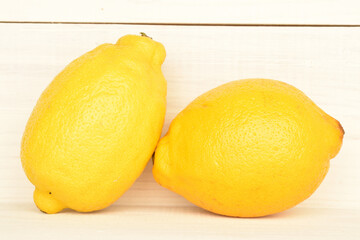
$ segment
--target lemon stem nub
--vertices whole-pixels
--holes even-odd
[[[42,191],[37,188],[36,188],[33,195],[34,201],[37,207],[42,211],[46,213],[51,214],[59,212],[65,208],[66,206],[62,203],[53,197],[52,193],[48,191]]]
[[[151,39],[153,39],[146,34],[147,33],[141,32],[140,32],[140,35],[143,37],[147,37]]]

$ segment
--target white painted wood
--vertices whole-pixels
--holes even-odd
[[[219,27],[177,26],[99,25],[0,24],[0,77],[0,239],[11,239],[37,236],[41,239],[87,238],[98,239],[102,236],[109,238],[140,239],[181,239],[188,237],[194,239],[236,239],[240,238],[293,239],[359,239],[360,209],[360,147],[360,107],[360,28]],[[93,214],[77,214],[70,211],[52,216],[40,213],[32,202],[33,187],[27,180],[22,170],[19,157],[20,139],[28,117],[39,95],[56,74],[70,61],[103,42],[114,42],[123,34],[144,32],[166,45],[167,57],[162,69],[168,81],[168,107],[164,133],[175,115],[199,94],[228,81],[244,78],[261,77],[281,80],[300,88],[323,109],[341,122],[346,131],[343,148],[338,156],[331,161],[330,171],[322,184],[315,194],[295,208],[271,217],[255,219],[239,219],[222,217],[200,210],[179,196],[157,185],[151,176],[151,163],[131,189],[110,208]]]
[[[246,219],[225,217],[209,213],[199,208],[189,207],[137,207],[113,206],[103,211],[89,214],[81,214],[69,212],[53,215],[47,215],[40,212],[30,203],[19,204],[15,202],[0,206],[1,221],[0,230],[0,235],[5,237],[1,239],[48,239],[57,240],[70,239],[74,240],[79,239],[122,239],[177,240],[190,239],[194,240],[253,239],[282,240],[317,240],[321,239],[332,240],[344,239],[349,240],[358,240],[360,236],[358,229],[360,210],[298,208],[278,214],[264,218]]]
[[[271,0],[200,0],[196,1],[190,0],[174,0],[170,1],[160,0],[143,0],[139,1],[125,0],[114,0],[92,1],[80,0],[76,1],[70,0],[55,1],[37,0],[16,0],[12,1],[3,1],[0,10],[0,21],[18,21],[73,22],[111,22],[134,23],[140,22],[145,23],[169,23],[214,24],[326,24],[339,25],[343,24],[360,25],[360,2],[356,0]]]

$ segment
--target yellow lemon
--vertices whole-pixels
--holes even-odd
[[[153,173],[156,180],[159,184],[183,196],[191,202],[209,211],[223,215],[241,217],[257,217],[276,213],[292,207],[309,197],[317,188],[327,173],[329,166],[329,160],[337,154],[341,147],[344,132],[339,122],[325,113],[300,91],[294,87],[279,81],[264,79],[248,79],[228,83],[203,94],[186,107],[172,122],[168,133],[160,140],[155,153]]]
[[[118,40],[117,44],[103,44],[70,63],[51,83],[41,95],[29,119],[22,139],[21,156],[23,167],[28,178],[35,185],[34,200],[39,209],[47,213],[56,213],[67,207],[82,212],[87,212],[102,209],[108,206],[121,196],[132,184],[141,173],[153,153],[161,133],[165,114],[166,102],[166,82],[161,71],[161,65],[166,57],[163,45],[145,36],[126,35]]]

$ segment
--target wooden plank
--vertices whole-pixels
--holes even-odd
[[[53,22],[110,22],[133,23],[212,24],[262,24],[333,25],[360,25],[360,2],[356,0],[319,0],[315,1],[309,0],[298,1],[294,0],[244,0],[240,1],[234,0],[202,0],[198,1],[184,0],[165,1],[161,0],[153,0],[139,1],[123,0],[87,1],[83,0],[77,1],[68,0],[56,1],[22,0],[9,1],[0,8],[0,21],[30,21]]]
[[[332,160],[330,172],[321,186],[312,197],[299,206],[304,207],[359,209],[360,195],[360,163],[358,159],[360,155],[360,114],[359,110],[360,96],[360,67],[360,31],[355,28],[337,28],[225,27],[136,26],[132,25],[60,25],[38,24],[0,24],[0,34],[6,38],[0,38],[0,170],[0,202],[32,202],[33,187],[28,182],[22,170],[19,157],[20,139],[28,117],[39,95],[56,74],[68,63],[85,52],[104,42],[114,42],[122,35],[143,31],[164,44],[167,50],[167,57],[163,67],[163,71],[168,81],[168,106],[164,133],[176,114],[198,95],[225,82],[238,79],[259,77],[277,79],[291,84],[302,90],[327,112],[341,122],[346,132],[344,145],[338,157]],[[115,204],[138,206],[193,206],[181,197],[161,187],[153,180],[150,163],[144,173],[131,189]]]
[[[341,239],[356,240],[360,239],[360,231],[358,231],[360,210],[298,208],[265,218],[250,219],[232,218],[219,216],[194,207],[145,207],[113,206],[105,210],[91,214],[79,214],[70,211],[54,215],[47,215],[40,212],[31,204],[8,203],[0,206],[0,235],[5,239],[50,239],[54,240],[61,239],[139,239],[160,240],[167,239],[176,240],[191,239],[195,240],[234,239],[301,240],[305,239],[314,240],[337,240]]]
[[[118,25],[0,24],[0,34],[7,37],[0,38],[0,226],[0,239],[62,239],[66,238],[77,239],[176,239],[321,239],[359,239],[360,209],[360,174],[360,147],[359,107],[360,99],[360,58],[360,31],[354,28],[214,27],[148,26]],[[273,78],[287,82],[302,90],[327,112],[342,122],[346,132],[344,145],[338,157],[332,160],[329,174],[313,196],[293,209],[266,218],[248,219],[228,218],[209,213],[194,206],[181,197],[161,187],[153,180],[150,163],[132,188],[112,206],[102,211],[90,214],[79,214],[69,210],[55,215],[46,215],[37,210],[32,201],[33,186],[28,182],[22,170],[19,157],[20,139],[27,119],[40,93],[57,73],[69,62],[83,53],[104,42],[115,42],[121,35],[143,31],[164,44],[167,50],[167,58],[162,69],[168,82],[168,107],[164,133],[175,115],[198,95],[218,85],[235,79],[255,77]]]

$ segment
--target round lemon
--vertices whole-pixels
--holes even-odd
[[[209,211],[223,215],[239,217],[256,217],[277,213],[292,207],[309,197],[317,188],[327,173],[330,159],[334,157],[340,149],[344,132],[339,122],[325,113],[300,91],[294,87],[279,81],[264,79],[248,79],[228,83],[203,94],[186,107],[172,122],[168,133],[160,141],[157,147],[154,160],[153,175],[159,184],[183,196],[191,202]]]

